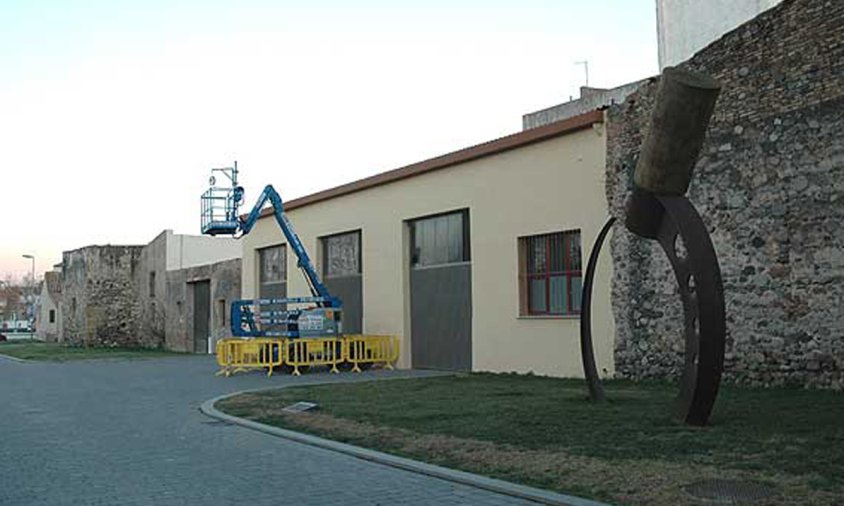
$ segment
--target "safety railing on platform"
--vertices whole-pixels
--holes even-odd
[[[399,357],[399,339],[394,336],[353,335],[340,338],[299,338],[295,339],[277,338],[232,338],[219,340],[216,345],[216,357],[220,370],[217,374],[229,376],[235,373],[258,369],[266,369],[268,375],[272,375],[275,369],[289,370],[294,375],[299,375],[310,367],[327,366],[331,372],[336,373],[345,365],[354,372],[358,372],[373,365],[379,364],[388,369],[393,369]]]

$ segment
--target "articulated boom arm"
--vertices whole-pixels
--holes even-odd
[[[240,227],[243,235],[249,233],[259,218],[264,205],[269,201],[273,208],[274,215],[288,243],[298,258],[298,266],[304,273],[313,296],[324,298],[328,301],[319,304],[324,307],[339,307],[339,301],[330,295],[329,291],[321,281],[301,241],[283,211],[283,203],[281,197],[272,185],[267,185],[252,210],[247,217],[240,219]]]

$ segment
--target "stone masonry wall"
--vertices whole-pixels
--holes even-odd
[[[193,323],[194,305],[193,283],[200,281],[210,281],[211,313],[210,331],[216,342],[217,338],[231,336],[230,326],[230,305],[232,301],[241,297],[241,259],[234,259],[196,267],[168,271],[166,277],[166,303],[168,310],[166,314],[166,347],[171,350],[190,352],[194,352],[194,327]]]
[[[141,246],[92,246],[63,253],[61,314],[64,339],[68,344],[83,345],[126,346],[135,345],[139,327],[139,310],[136,302],[137,284],[136,272],[140,260]]]
[[[140,318],[137,345],[146,347],[159,348],[165,346],[165,321],[167,311],[173,310],[167,307],[166,292],[166,275],[167,235],[166,231],[160,234],[142,249],[139,265],[137,271],[138,281],[137,286],[138,290],[136,294]]]
[[[727,318],[726,380],[757,385],[793,384],[844,389],[844,111],[844,2],[815,0],[788,0],[722,37],[682,65],[714,76],[723,86],[688,196],[704,219],[718,253],[725,290]],[[668,260],[657,243],[633,236],[618,223],[611,242],[614,270],[612,301],[616,327],[616,367],[618,376],[633,378],[678,377],[683,365],[682,310]],[[658,82],[653,77],[623,103],[607,110],[607,195],[611,211],[621,218],[643,136],[646,130]]]

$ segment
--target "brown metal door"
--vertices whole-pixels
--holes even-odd
[[[193,316],[194,340],[194,351],[197,353],[208,353],[208,340],[210,329],[210,281],[193,282],[194,291],[194,312]]]

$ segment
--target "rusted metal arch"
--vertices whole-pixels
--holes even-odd
[[[657,239],[670,261],[677,281],[684,310],[685,330],[685,364],[678,407],[680,415],[688,425],[706,425],[711,414],[718,392],[723,369],[726,333],[726,324],[724,294],[720,269],[711,239],[699,214],[685,196],[656,196],[665,211]],[[683,248],[678,248],[678,237],[682,240]]]
[[[583,368],[589,391],[590,400],[601,401],[605,398],[601,381],[597,371],[594,354],[591,326],[591,313],[592,289],[594,282],[594,276],[599,255],[607,235],[615,221],[616,217],[610,217],[599,233],[591,250],[582,288],[580,327],[580,343]]]
[[[668,257],[677,281],[684,312],[685,362],[678,399],[678,414],[685,423],[692,425],[707,425],[719,388],[723,367],[726,331],[725,308],[722,280],[716,254],[709,235],[700,216],[685,196],[653,196],[663,211],[656,238]],[[591,251],[583,286],[581,319],[580,325],[582,360],[591,400],[600,400],[604,398],[602,385],[596,369],[591,332],[591,304],[594,274],[601,248],[608,232],[615,220],[614,216],[609,219],[599,234]]]

